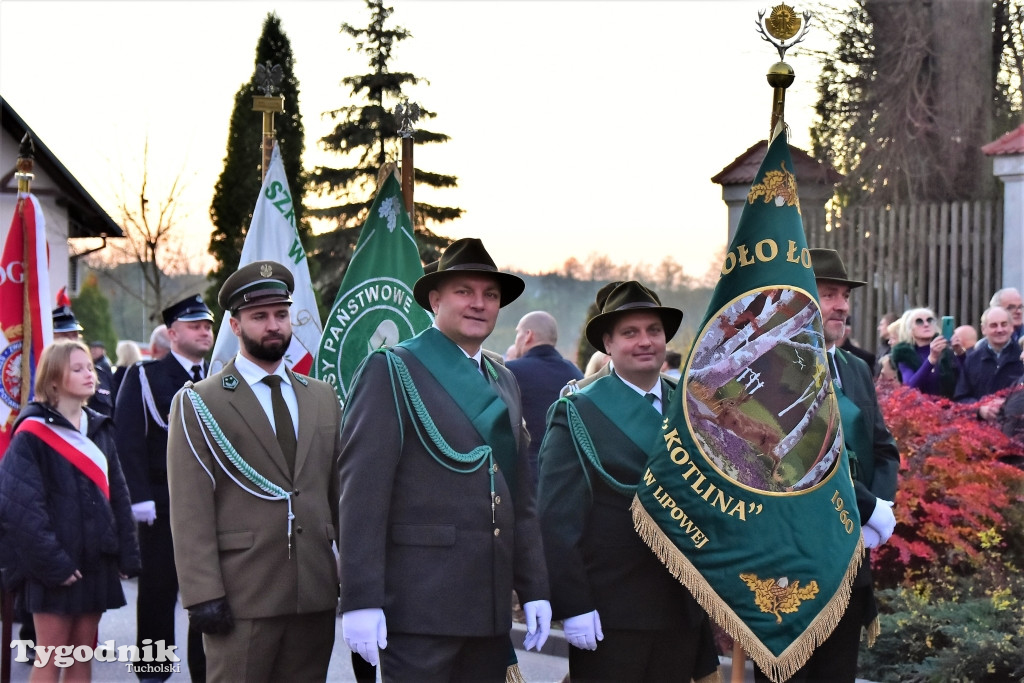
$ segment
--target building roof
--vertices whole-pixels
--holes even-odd
[[[1024,153],[1024,123],[1022,125],[1000,137],[1000,138],[981,147],[981,151],[988,156],[999,156]]]
[[[69,220],[69,238],[96,237],[125,237],[121,227],[115,222],[31,129],[6,100],[0,98],[0,124],[3,130],[16,140],[20,141],[26,132],[30,133],[34,146],[36,169],[44,171],[53,181],[66,204]],[[0,179],[0,186],[7,187],[16,169],[8,169]]]
[[[767,152],[768,141],[763,140],[756,143],[735,159],[717,174],[711,178],[712,182],[723,185],[749,185],[755,180],[757,172]],[[799,183],[815,183],[833,185],[842,180],[843,176],[828,164],[821,163],[799,148],[789,145],[791,156],[795,167],[793,171]]]

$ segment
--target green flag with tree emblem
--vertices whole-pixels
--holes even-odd
[[[390,172],[373,202],[331,312],[325,323],[315,366],[315,376],[334,385],[342,405],[346,401],[356,369],[370,352],[383,347],[389,347],[414,336],[431,325],[431,316],[414,300],[412,287],[423,271],[410,217],[404,207],[399,180]]]
[[[723,263],[722,274],[669,408],[633,503],[634,520],[641,536],[719,625],[732,635],[773,681],[789,678],[830,634],[846,608],[863,551],[848,454],[842,436],[838,404],[829,375],[816,285],[803,229],[791,156],[784,131],[774,137],[749,193],[736,234]]]

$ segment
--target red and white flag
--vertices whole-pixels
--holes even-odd
[[[292,199],[278,147],[275,143],[268,171],[264,179],[249,228],[242,249],[239,267],[261,260],[272,260],[287,266],[294,276],[295,290],[292,296],[291,317],[293,337],[284,359],[288,366],[298,373],[309,375],[322,333],[322,325],[310,276],[307,258],[296,228]],[[238,338],[231,331],[226,311],[215,344],[211,361],[211,372],[217,372],[238,353]]]
[[[22,384],[22,360],[26,330],[30,331],[30,347],[27,357],[30,363],[31,381],[34,382],[35,368],[43,348],[53,341],[47,249],[45,234],[45,221],[38,201],[31,193],[21,193],[0,261],[0,327],[3,333],[0,337],[0,458],[5,453],[12,435],[12,426],[20,411],[23,390],[32,397],[33,385],[25,388]]]

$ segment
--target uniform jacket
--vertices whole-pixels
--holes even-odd
[[[554,405],[539,458],[540,473],[538,506],[551,585],[553,616],[556,620],[597,610],[604,628],[645,630],[698,626],[705,614],[685,588],[669,572],[635,531],[630,507],[633,499],[613,490],[588,462],[586,476],[569,429],[565,404]],[[621,484],[634,485],[639,482],[648,460],[648,453],[640,449],[586,397],[607,391],[610,383],[622,383],[614,374],[594,382],[584,391],[568,397],[577,407],[605,471]],[[669,404],[669,383],[662,380],[664,406]],[[643,397],[630,390],[630,399],[647,404]]]
[[[516,447],[517,493],[513,501],[502,468],[493,474],[496,497],[492,521],[490,474],[484,465],[470,473],[455,472],[438,463],[422,443],[430,438],[418,433],[405,407],[397,410],[386,356],[378,353],[369,357],[347,403],[342,436],[340,542],[341,611],[383,607],[389,631],[454,636],[495,636],[508,633],[511,622],[511,590],[516,589],[521,603],[548,598],[548,586],[535,507],[535,490],[530,484],[518,385],[507,368],[494,364],[497,380],[481,378],[480,391],[496,391],[506,403]],[[420,396],[444,439],[456,450],[465,454],[483,443],[480,435],[452,398],[409,351],[399,350]]]
[[[167,431],[157,423],[149,413],[143,400],[139,369],[144,369],[160,418],[166,423],[173,397],[191,377],[170,352],[163,358],[155,361],[141,361],[128,369],[118,390],[114,416],[117,427],[117,439],[118,453],[122,460],[132,502],[155,501],[158,516],[168,513],[167,469]]]
[[[843,393],[860,409],[863,418],[872,434],[873,447],[869,453],[857,452],[858,459],[873,458],[873,474],[870,481],[862,480],[863,469],[858,470],[859,476],[853,481],[858,509],[862,525],[866,523],[874,510],[878,498],[891,502],[895,501],[899,463],[899,453],[892,436],[884,422],[879,405],[870,369],[862,360],[840,349],[836,349],[836,363]],[[865,556],[853,587],[871,586],[870,564]]]
[[[339,449],[340,409],[335,391],[327,383],[291,373],[299,413],[295,473],[290,473],[272,425],[250,386],[244,381],[231,360],[221,371],[194,385],[227,439],[257,473],[292,494],[293,531],[289,558],[287,526],[288,504],[283,500],[264,500],[251,494],[228,476],[223,467],[248,488],[263,493],[237,470],[218,449],[219,462],[214,458],[186,392],[174,398],[169,425],[168,476],[171,504],[170,515],[179,584],[184,607],[226,596],[234,616],[249,619],[335,609],[337,602],[337,570],[332,544],[336,540],[338,491],[337,460]]]
[[[114,445],[113,426],[109,418],[88,409],[88,436],[108,458],[109,503],[97,486],[61,455],[35,436],[17,430],[0,464],[0,533],[6,575],[31,576],[46,586],[55,587],[68,578],[76,569],[84,571],[101,566],[101,555],[115,556],[120,572],[132,576],[140,572],[141,564],[128,493]],[[32,402],[20,414],[18,425],[27,417],[40,417],[51,423],[74,429],[67,419],[46,405]]]

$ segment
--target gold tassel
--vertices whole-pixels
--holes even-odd
[[[788,679],[807,662],[816,647],[826,640],[835,628],[846,609],[852,590],[852,583],[859,569],[863,556],[862,540],[858,541],[857,548],[837,591],[826,607],[816,616],[804,633],[777,657],[767,649],[750,629],[718,595],[681,551],[672,543],[645,509],[638,496],[634,496],[631,507],[636,531],[678,581],[686,587],[713,621],[718,624],[741,646],[769,679],[777,683]]]
[[[508,666],[506,673],[506,683],[526,683],[525,679],[522,674],[518,664],[518,663]]]
[[[879,617],[876,616],[874,620],[865,627],[867,638],[867,644],[869,648],[872,648],[881,632],[880,622]]]

